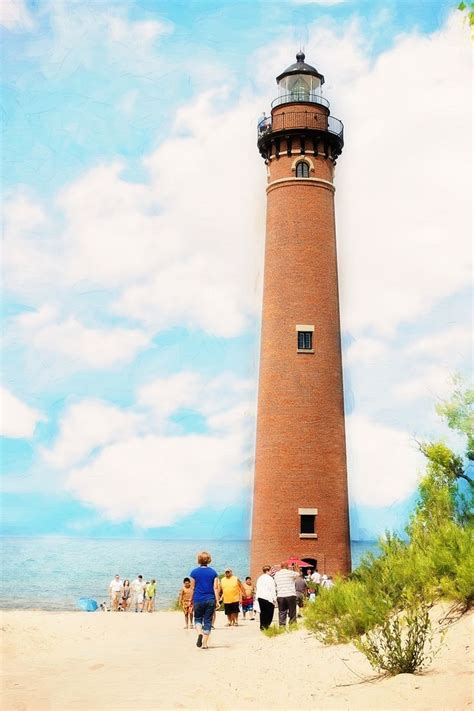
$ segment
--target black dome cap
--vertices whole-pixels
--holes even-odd
[[[287,68],[284,72],[277,76],[276,81],[278,82],[285,77],[290,75],[297,74],[305,74],[314,76],[319,78],[322,86],[325,81],[324,76],[318,72],[316,68],[306,63],[305,62],[305,54],[301,51],[299,51],[296,56],[296,62]]]

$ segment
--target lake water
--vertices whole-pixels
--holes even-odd
[[[0,583],[0,608],[63,610],[75,610],[79,597],[91,597],[99,602],[108,600],[108,585],[116,571],[124,578],[134,579],[139,572],[148,580],[153,576],[158,582],[157,609],[165,609],[171,606],[176,598],[184,576],[196,565],[196,551],[201,550],[210,550],[213,560],[212,564],[219,573],[230,566],[241,579],[248,574],[250,541],[187,541],[120,539],[89,539],[46,537],[29,538],[1,538],[2,568]],[[357,542],[351,544],[353,567],[356,567],[362,555],[368,551],[376,552],[377,548],[375,542]]]

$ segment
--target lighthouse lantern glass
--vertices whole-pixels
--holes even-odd
[[[321,95],[321,82],[319,78],[305,73],[294,74],[283,77],[278,83],[279,89],[279,97],[285,96],[287,101],[314,101],[314,97]]]

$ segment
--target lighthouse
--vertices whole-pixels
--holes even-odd
[[[266,564],[277,564],[293,556],[302,559],[322,573],[347,574],[351,568],[343,390],[334,199],[334,168],[344,145],[343,123],[331,115],[329,102],[321,93],[324,77],[316,68],[305,62],[305,55],[299,51],[295,62],[277,77],[278,95],[272,103],[271,116],[260,118],[258,125],[258,148],[267,168],[267,214],[254,491],[252,522],[251,564],[254,576]]]

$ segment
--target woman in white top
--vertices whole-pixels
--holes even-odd
[[[276,586],[273,578],[269,573],[271,567],[267,565],[262,568],[263,573],[259,577],[256,582],[256,598],[257,598],[260,611],[260,629],[267,629],[272,623],[276,598]]]

